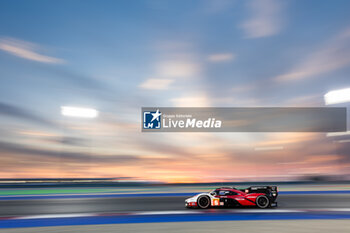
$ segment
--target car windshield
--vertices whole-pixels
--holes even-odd
[[[213,196],[216,196],[218,194],[216,189],[215,189],[211,191],[210,190],[210,194]]]

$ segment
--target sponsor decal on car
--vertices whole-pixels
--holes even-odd
[[[220,199],[218,198],[213,198],[212,201],[212,206],[219,206],[220,204]]]

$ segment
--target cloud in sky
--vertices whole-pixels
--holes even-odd
[[[4,35],[23,35],[22,39],[32,41],[36,44],[0,36],[0,84],[1,89],[0,117],[6,124],[0,127],[3,136],[0,143],[0,162],[3,166],[0,177],[103,177],[128,176],[167,181],[222,181],[226,176],[228,181],[248,178],[261,179],[269,175],[282,178],[291,174],[302,174],[318,167],[320,171],[330,163],[321,159],[327,156],[332,156],[339,147],[350,145],[346,143],[332,143],[333,139],[322,141],[307,134],[284,135],[278,134],[261,135],[252,133],[179,134],[140,134],[140,106],[227,107],[304,106],[323,106],[322,90],[347,85],[347,59],[350,55],[348,37],[345,33],[328,45],[328,36],[332,37],[335,29],[344,27],[350,2],[319,4],[317,12],[311,9],[318,1],[307,4],[282,0],[251,0],[247,1],[219,0],[189,1],[184,9],[183,2],[157,1],[161,6],[150,6],[154,1],[141,4],[118,4],[111,2],[101,16],[95,4],[84,5],[84,11],[57,20],[57,10],[48,5],[20,14],[10,5],[0,9],[6,12],[6,21],[0,21]],[[63,118],[58,114],[59,106],[68,104],[81,105],[93,105],[101,112],[100,117],[92,121]],[[325,79],[320,82],[305,82],[305,86],[293,88],[275,81],[277,75],[310,79],[335,69],[338,77]],[[75,2],[68,6],[65,2],[59,10],[63,14],[67,14],[72,5],[80,9],[83,3]],[[62,48],[60,55],[45,49],[47,45]],[[275,151],[253,150],[260,148],[285,148]],[[69,56],[69,65],[57,65],[62,61]],[[86,32],[87,21],[96,26]],[[349,146],[339,155],[344,156],[350,152]],[[37,31],[44,31],[47,35],[38,35]],[[20,25],[16,23],[23,20],[27,23]],[[38,20],[47,23],[38,25]],[[91,15],[99,16],[97,21]],[[237,27],[240,35],[232,27]],[[97,36],[87,36],[90,32]],[[261,169],[256,171],[257,163]]]
[[[185,79],[188,81],[193,80],[199,77],[200,72],[201,68],[201,64],[196,60],[196,53],[192,52],[193,48],[191,44],[183,42],[170,42],[164,41],[157,44],[156,48],[160,55],[158,59],[154,63],[154,69],[152,76],[156,78],[150,78],[141,83],[138,87],[143,89],[156,90],[165,90],[170,89],[171,84],[172,85],[179,80],[183,81]]]
[[[211,105],[208,96],[200,94],[201,95],[192,95],[179,97],[171,99],[171,101],[174,105],[176,107],[208,107]]]
[[[211,62],[224,62],[234,60],[236,56],[234,54],[230,53],[221,53],[217,54],[212,54],[208,56],[208,60]]]
[[[38,148],[23,146],[25,145],[15,143],[11,143],[0,141],[0,151],[3,152],[18,154],[37,156],[44,158],[60,158],[69,161],[82,161],[87,160],[93,157],[98,158],[99,162],[114,163],[112,162],[123,163],[129,163],[139,160],[139,157],[132,155],[99,155],[86,153],[76,152],[67,152],[50,150]]]
[[[306,107],[315,106],[322,106],[324,103],[323,96],[320,94],[308,94],[310,95],[305,95],[294,97],[291,98],[286,100],[284,106],[297,106],[302,107],[302,106]]]
[[[275,81],[282,82],[286,82],[295,81],[316,76],[325,73],[333,71],[350,65],[350,29],[346,29],[346,30],[337,35],[333,38],[325,45],[307,56],[299,62],[291,69],[289,71],[274,78]]]
[[[56,64],[62,63],[65,62],[61,59],[41,54],[37,52],[39,46],[35,44],[24,41],[14,39],[10,38],[2,38],[4,39],[0,39],[0,50],[4,51],[10,54],[21,58],[38,62]]]
[[[199,65],[192,61],[190,60],[177,59],[173,60],[168,60],[160,62],[156,65],[156,72],[160,77],[171,78],[189,78],[193,77],[197,75],[199,71]]]
[[[282,2],[277,0],[255,0],[247,2],[248,11],[250,16],[243,22],[240,26],[244,31],[246,38],[257,38],[271,36],[279,33],[282,28],[283,24],[283,19],[282,14],[284,6]]]
[[[18,119],[25,120],[42,125],[48,126],[51,127],[56,127],[58,126],[54,123],[42,117],[32,113],[32,111],[15,106],[5,103],[0,102],[0,115],[6,115],[4,116],[14,117]]]
[[[173,83],[174,80],[172,79],[147,79],[146,81],[141,84],[140,85],[139,87],[143,89],[158,90],[164,90],[169,89],[170,84]]]

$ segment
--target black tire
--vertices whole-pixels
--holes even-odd
[[[256,205],[260,208],[265,209],[263,208],[268,208],[270,205],[270,201],[268,197],[264,195],[260,195],[262,196],[258,196],[256,199]]]
[[[211,205],[209,196],[203,195],[201,196],[199,196],[197,200],[197,204],[199,208],[205,209],[210,207],[210,205]]]

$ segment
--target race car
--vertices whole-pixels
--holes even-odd
[[[230,207],[249,206],[253,206],[263,208],[277,207],[277,203],[276,201],[278,194],[277,186],[252,186],[245,189],[237,189],[233,187],[223,187],[212,190],[211,192],[198,194],[185,200],[185,206],[188,208],[201,208],[205,209],[211,207]]]

